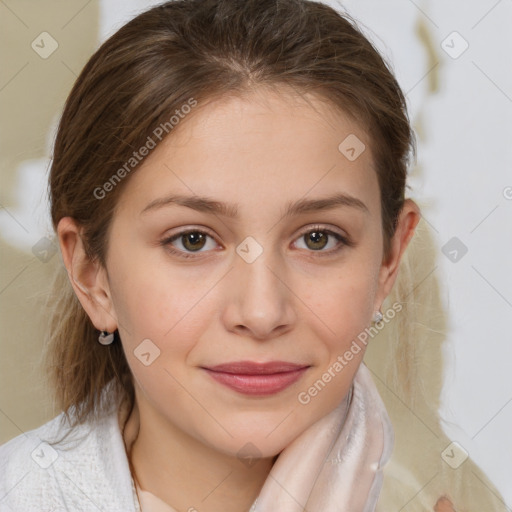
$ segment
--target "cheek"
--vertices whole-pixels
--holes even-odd
[[[206,291],[203,287],[193,287],[184,280],[158,270],[147,270],[119,281],[115,292],[116,311],[119,307],[119,327],[128,363],[135,378],[148,397],[160,404],[158,397],[173,396],[174,400],[186,402],[189,398],[178,383],[186,381],[189,377],[186,362],[201,336],[214,310],[204,298]]]
[[[375,273],[370,273],[368,262],[360,261],[341,266],[337,272],[331,271],[329,279],[322,279],[323,287],[313,292],[310,287],[306,303],[313,314],[309,317],[320,326],[318,332],[326,333],[321,338],[321,345],[316,348],[319,357],[317,361],[318,365],[315,371],[301,389],[298,398],[299,403],[308,406],[308,411],[315,411],[315,417],[323,414],[332,409],[346,394],[365,353],[366,345],[361,339],[370,323],[373,312],[373,304],[375,289]]]
[[[145,339],[153,340],[163,352],[182,352],[190,349],[204,327],[204,323],[208,317],[203,310],[208,307],[207,291],[215,284],[204,280],[203,276],[191,277],[189,272],[172,270],[164,265],[139,265],[132,258],[130,261],[119,259],[111,275],[111,285],[112,297],[124,344],[133,350]]]
[[[303,288],[304,292],[305,302],[313,314],[323,322],[330,339],[330,344],[335,348],[339,349],[367,326],[372,317],[378,270],[364,261],[342,265],[337,269],[330,269],[328,275],[321,276],[317,275],[315,279]]]

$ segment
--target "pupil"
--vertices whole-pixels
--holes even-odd
[[[324,247],[326,242],[326,238],[324,234],[321,232],[310,232],[309,236],[310,240],[317,246],[312,248],[322,248]]]
[[[190,246],[193,248],[201,247],[201,242],[204,242],[204,238],[203,234],[195,232],[193,232],[185,235],[185,247]]]

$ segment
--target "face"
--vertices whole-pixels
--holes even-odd
[[[336,364],[370,322],[392,283],[383,279],[383,245],[379,190],[367,134],[347,117],[311,96],[308,102],[299,97],[260,90],[243,97],[230,97],[214,101],[194,112],[149,155],[125,185],[111,225],[106,270],[111,311],[136,383],[138,402],[162,421],[215,449],[234,455],[249,441],[265,456],[274,456],[310,425],[334,409],[345,398],[364,353],[364,346],[339,368]],[[347,136],[358,138],[367,148],[358,156],[338,148]],[[309,392],[319,379],[326,384]]]

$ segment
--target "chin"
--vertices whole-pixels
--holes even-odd
[[[290,414],[291,407],[278,413],[274,412],[270,416],[268,413],[262,414],[253,413],[245,414],[245,418],[233,419],[226,424],[226,429],[231,436],[224,431],[222,437],[211,431],[202,440],[216,450],[234,457],[241,458],[245,456],[257,458],[270,458],[277,455],[308,427],[314,420],[307,423],[300,422]]]

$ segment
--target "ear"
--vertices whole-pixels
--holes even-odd
[[[421,217],[420,209],[416,203],[410,199],[406,199],[400,214],[396,230],[390,244],[390,250],[387,259],[383,260],[379,273],[378,290],[375,298],[376,302],[375,310],[379,309],[391,290],[398,274],[400,262],[404,252],[415,232],[415,229]]]
[[[86,254],[81,235],[83,231],[72,217],[64,217],[58,222],[57,232],[63,260],[72,286],[79,300],[94,326],[99,330],[114,332],[117,328],[117,319],[112,302],[106,269],[97,261],[92,261]]]

